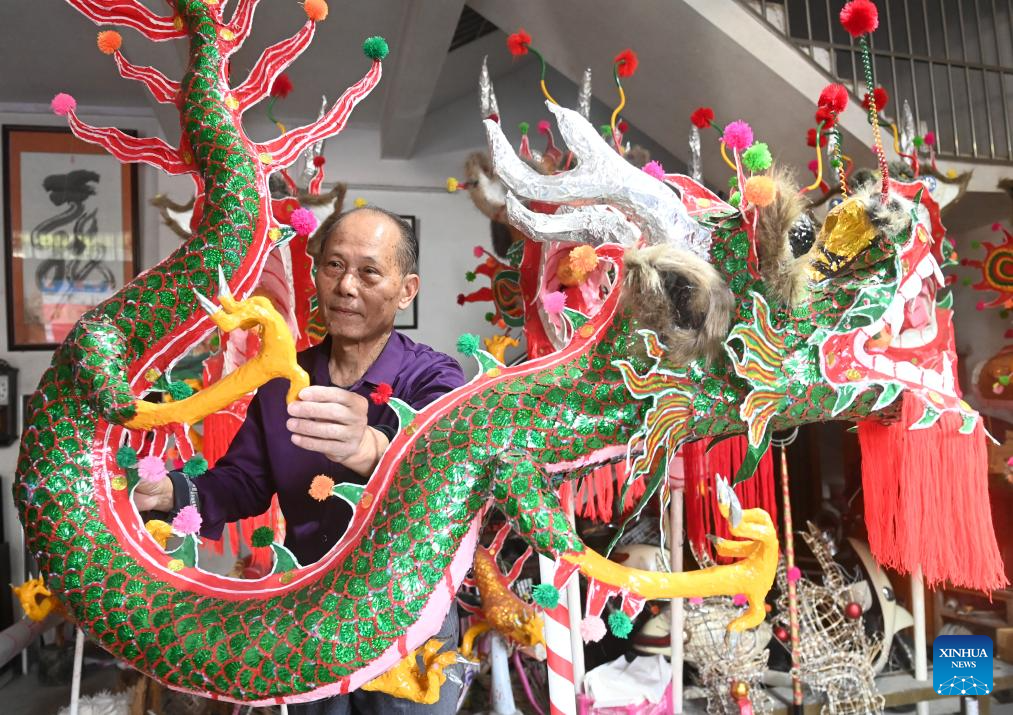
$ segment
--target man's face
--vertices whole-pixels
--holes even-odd
[[[396,258],[400,237],[398,227],[386,216],[361,210],[343,219],[325,241],[316,278],[319,303],[328,332],[333,337],[349,341],[366,341],[379,338],[392,330],[397,310],[407,308],[418,292],[419,279],[416,274],[403,275]]]

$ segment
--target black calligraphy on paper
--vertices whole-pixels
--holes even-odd
[[[38,264],[35,271],[35,282],[38,290],[50,295],[98,291],[107,292],[115,288],[115,277],[105,261],[106,247],[98,235],[97,208],[87,210],[86,203],[97,194],[96,184],[101,180],[98,173],[87,170],[74,170],[64,174],[55,174],[44,177],[43,187],[55,207],[65,207],[62,211],[42,221],[31,231],[30,239],[34,254],[50,256]]]

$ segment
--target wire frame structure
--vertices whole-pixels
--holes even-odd
[[[705,689],[707,696],[707,711],[709,715],[741,715],[740,705],[731,697],[731,686],[737,681],[747,683],[753,711],[756,715],[767,715],[773,712],[773,702],[761,685],[769,656],[767,645],[771,638],[771,627],[766,621],[756,628],[748,630],[737,636],[729,636],[725,626],[745,610],[745,606],[738,606],[728,597],[709,597],[700,601],[690,600],[684,602],[685,660],[697,668],[697,684]],[[694,556],[702,568],[715,564],[708,557],[694,549]]]
[[[876,689],[873,665],[882,647],[881,639],[867,636],[862,617],[850,619],[845,614],[846,606],[854,600],[853,591],[840,566],[836,563],[819,531],[810,523],[801,536],[817,559],[822,571],[822,584],[801,577],[796,584],[799,602],[801,673],[803,684],[816,693],[821,693],[826,699],[820,713],[838,715],[864,715],[882,713],[885,700]],[[787,576],[783,560],[778,568],[777,581],[782,595],[778,597],[775,623],[788,628]]]

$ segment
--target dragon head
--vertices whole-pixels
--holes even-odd
[[[887,408],[905,390],[925,407],[919,426],[933,424],[945,411],[960,414],[964,431],[973,429],[978,416],[961,400],[956,380],[953,328],[947,301],[936,300],[944,283],[939,262],[950,255],[934,200],[920,183],[892,183],[886,196],[870,188],[852,193],[817,221],[788,173],[774,169],[763,174],[762,192],[746,190],[739,206],[731,205],[687,176],[669,175],[659,178],[632,166],[576,112],[548,104],[577,163],[574,169],[548,177],[533,171],[513,153],[496,121],[485,120],[495,170],[509,190],[505,203],[509,219],[534,240],[549,244],[544,254],[553,255],[560,245],[616,243],[624,246],[623,302],[655,363],[649,374],[638,376],[628,364],[620,363],[633,394],[655,400],[644,434],[649,446],[673,448],[692,439],[746,431],[754,448],[764,447],[773,429],[835,418],[860,418]],[[554,213],[531,211],[525,201],[559,206]],[[682,410],[682,419],[674,424],[661,413]]]

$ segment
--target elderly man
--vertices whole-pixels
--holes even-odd
[[[311,385],[300,392],[298,401],[286,406],[287,380],[273,380],[262,386],[248,408],[247,418],[226,454],[208,472],[193,481],[178,471],[158,483],[141,483],[134,494],[138,510],[177,511],[188,504],[196,505],[203,517],[202,534],[217,540],[227,522],[264,513],[276,493],[286,520],[286,545],[303,565],[317,561],[341,539],[351,519],[352,510],[342,499],[313,500],[308,493],[312,478],[323,473],[338,482],[365,483],[396,432],[397,417],[387,405],[375,405],[367,397],[381,382],[391,385],[394,395],[418,409],[465,382],[456,360],[413,341],[393,329],[396,313],[410,305],[419,291],[417,239],[410,227],[396,215],[376,207],[361,207],[326,222],[320,228],[321,245],[314,252],[317,263],[316,288],[328,335],[320,345],[301,353],[298,360],[310,377]],[[447,682],[437,706],[425,707],[379,694],[362,692],[290,708],[292,714],[343,715],[348,712],[456,712],[456,687]],[[452,644],[457,642],[457,616],[453,611],[437,637]]]

